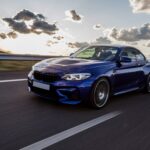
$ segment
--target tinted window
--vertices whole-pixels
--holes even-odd
[[[137,50],[134,51],[136,51],[136,55],[137,61],[145,61],[145,58],[142,53]]]
[[[137,61],[136,54],[135,50],[130,48],[125,48],[121,55],[121,57],[126,57],[131,59],[133,61],[131,62],[136,61]]]
[[[130,48],[125,48],[125,49],[122,53],[121,57],[126,57],[131,59],[133,63],[134,62],[136,62],[134,61],[141,63],[139,64],[144,65],[146,60],[143,54],[138,50],[134,48],[132,48],[128,47]]]

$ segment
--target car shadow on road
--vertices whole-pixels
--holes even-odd
[[[106,112],[104,113],[119,110],[126,110],[136,106],[137,105],[143,105],[141,104],[146,103],[150,104],[150,99],[149,94],[145,94],[141,92],[132,92],[130,93],[124,94],[116,96],[114,96],[110,97],[110,99],[107,105],[99,110],[97,109],[92,108],[87,105],[81,103],[81,104],[76,105],[62,104],[54,100],[51,100],[45,99],[36,95],[32,95],[31,100],[35,103],[41,107],[42,106],[46,107],[50,107],[51,109],[55,109],[71,111],[73,110],[74,112],[78,111],[85,112],[83,111],[88,112],[86,111],[91,112]]]

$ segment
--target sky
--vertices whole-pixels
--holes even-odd
[[[150,0],[90,0],[22,0],[0,0],[0,50],[7,50],[11,52],[11,53],[24,54],[57,55],[68,55],[76,50],[81,47],[86,46],[90,44],[122,44],[131,45],[136,47],[143,51],[146,55],[150,55],[150,21],[149,23],[150,15]]]

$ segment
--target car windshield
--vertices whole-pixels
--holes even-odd
[[[74,58],[76,58],[89,59],[94,60],[109,61],[110,61],[114,60],[118,52],[118,49],[116,47],[104,46],[92,46],[78,51],[74,54],[71,56]]]

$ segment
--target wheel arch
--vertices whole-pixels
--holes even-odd
[[[90,96],[90,98],[88,102],[88,104],[89,104],[93,107],[99,109],[103,107],[104,106],[106,106],[104,105],[108,102],[109,98],[110,94],[111,96],[111,79],[109,77],[105,76],[100,76],[100,77],[96,79],[94,83],[92,85]],[[95,88],[97,85],[97,83],[102,79],[104,79],[108,81],[109,86],[110,90],[109,88],[109,94],[107,98],[107,101],[103,103],[105,104],[101,104],[103,105],[99,107],[97,106],[96,105],[94,98],[93,100],[93,95],[95,92]]]
[[[111,77],[105,76],[101,76],[97,78],[92,85],[92,89],[93,89],[97,82],[101,79],[105,79],[109,82],[110,88],[110,94],[112,94],[113,89],[112,82],[110,78]]]

